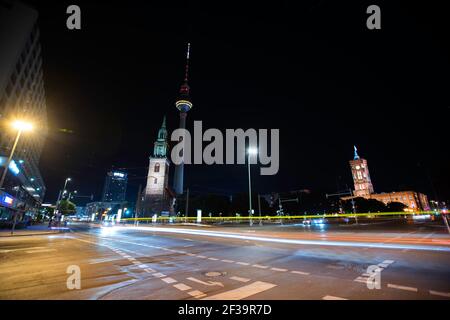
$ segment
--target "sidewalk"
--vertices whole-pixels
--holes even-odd
[[[29,236],[40,235],[53,234],[70,231],[69,230],[69,228],[55,228],[53,227],[52,229],[48,228],[48,224],[43,224],[39,225],[33,225],[28,227],[24,229],[18,229],[14,230],[14,234],[12,236],[11,233],[11,229],[0,229],[0,237],[4,237],[25,236]]]

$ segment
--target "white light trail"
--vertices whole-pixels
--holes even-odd
[[[277,243],[307,245],[334,246],[358,247],[371,248],[394,249],[405,249],[431,251],[439,251],[450,252],[450,247],[437,246],[431,245],[428,246],[424,245],[400,244],[388,244],[380,242],[379,243],[344,241],[316,240],[300,240],[280,238],[272,238],[257,236],[250,236],[237,234],[233,233],[219,232],[173,228],[149,227],[121,227],[117,226],[113,229],[132,230],[137,230],[151,232],[173,233],[178,234],[185,234],[223,238],[228,238],[244,240],[248,240]]]

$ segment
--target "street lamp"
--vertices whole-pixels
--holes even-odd
[[[253,225],[252,216],[252,205],[251,182],[251,177],[250,160],[250,156],[252,155],[256,155],[259,153],[258,152],[257,148],[251,147],[249,147],[247,151],[248,157],[247,156],[248,168],[248,173],[249,193],[249,223],[251,227]]]
[[[11,152],[7,161],[5,165],[5,167],[0,180],[0,190],[3,186],[4,180],[5,180],[7,171],[11,162],[16,148],[21,135],[23,131],[28,131],[32,130],[32,124],[24,121],[21,121],[17,120],[12,123],[12,127],[17,131],[16,137]]]
[[[72,198],[77,194],[77,190],[73,190],[75,191],[69,193],[68,199],[70,202],[71,198]]]
[[[71,178],[69,177],[65,179],[65,181],[64,186],[62,192],[61,190],[57,200],[56,205],[56,214],[59,214],[59,206],[61,199],[63,195],[66,191],[66,187],[68,182],[71,181]]]

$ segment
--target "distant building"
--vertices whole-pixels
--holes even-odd
[[[391,202],[399,202],[404,204],[410,209],[414,211],[430,210],[430,208],[427,196],[424,194],[412,191],[401,191],[397,192],[372,194],[364,197],[370,199],[375,199],[382,202],[386,205]]]
[[[105,181],[103,193],[102,198],[102,202],[121,202],[125,201],[126,196],[127,182],[127,173],[119,171],[111,171],[107,173]]]
[[[8,123],[17,116],[34,124],[35,130],[31,133],[22,135],[7,173],[3,190],[15,198],[14,208],[19,208],[23,212],[37,212],[45,194],[46,188],[38,166],[47,131],[47,117],[41,54],[41,48],[39,40],[40,33],[37,23],[38,15],[37,11],[18,1],[11,1],[5,0],[0,2],[0,120],[2,124],[0,131],[0,175],[4,168],[13,145],[15,132],[7,129]]]
[[[354,159],[350,161],[350,166],[352,173],[355,189],[353,192],[353,196],[343,197],[342,200],[348,200],[357,197],[362,197],[366,199],[374,199],[384,203],[386,205],[392,202],[396,202],[403,203],[409,210],[416,211],[430,210],[430,208],[427,196],[421,193],[413,191],[403,191],[387,193],[374,193],[374,189],[370,178],[367,160],[359,157],[356,146],[354,148]]]
[[[85,213],[86,207],[78,206],[76,206],[76,214],[77,216],[81,216],[85,215]]]
[[[124,202],[100,202],[99,201],[95,202],[87,203],[83,214],[94,218],[91,220],[99,220],[97,221],[106,220],[110,220],[115,218],[121,209],[121,212],[125,212],[127,208],[127,202],[123,201]]]

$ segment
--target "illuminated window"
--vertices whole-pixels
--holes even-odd
[[[358,179],[362,179],[362,176],[360,171],[357,171],[357,173]]]

